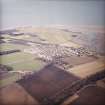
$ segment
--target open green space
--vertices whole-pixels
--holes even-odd
[[[42,66],[43,68],[44,63],[42,61],[35,59],[35,55],[29,54],[22,52],[18,52],[20,53],[15,53],[6,55],[0,56],[1,62],[0,63],[6,65],[12,66],[14,70],[39,70]]]
[[[18,52],[20,53],[14,53],[0,56],[0,64],[7,65],[12,67],[14,71],[32,71],[36,72],[44,67],[46,64],[40,60],[36,59],[35,55],[30,54],[22,52]],[[17,81],[17,80],[21,79],[21,74],[15,73],[11,74],[13,75],[9,74],[8,73],[7,77],[0,80],[0,87],[2,87]]]
[[[2,44],[0,44],[0,51],[2,51],[13,50],[18,49],[22,50],[26,48],[27,48],[27,46],[15,44],[5,43]]]

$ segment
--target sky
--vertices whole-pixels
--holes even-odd
[[[1,8],[0,15],[0,20],[1,24],[0,28],[4,29],[6,28],[26,26],[37,26],[54,25],[87,25],[104,26],[105,24],[105,11],[104,13],[105,7],[105,1],[99,0],[73,0],[75,1],[71,0],[1,0],[0,6]]]

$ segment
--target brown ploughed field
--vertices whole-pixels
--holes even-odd
[[[69,105],[105,105],[105,89],[97,86],[90,86],[86,88],[79,92],[79,98]]]
[[[47,66],[38,72],[33,75],[30,76],[19,81],[18,82],[30,95],[39,101],[39,102],[44,104],[44,101],[46,104],[47,100],[49,103],[49,101],[53,103],[55,100],[55,98],[53,98],[57,93],[61,93],[64,88],[68,87],[68,83],[70,85],[74,82],[80,79],[67,72],[52,65],[49,65]],[[59,94],[56,98],[56,101],[58,97],[59,99]]]

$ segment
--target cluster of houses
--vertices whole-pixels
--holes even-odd
[[[33,48],[25,49],[24,48],[24,52],[35,54],[40,58],[45,59],[47,61],[52,61],[56,58],[58,58],[66,56],[80,56],[89,55],[93,55],[93,52],[90,52],[89,49],[82,47],[77,48],[71,47],[62,46],[55,44],[50,44],[44,45],[36,44],[33,46],[31,47]]]

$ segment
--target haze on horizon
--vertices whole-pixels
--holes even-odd
[[[105,11],[104,13],[105,7],[105,1],[101,0],[100,1],[96,0],[91,0],[87,1],[83,0],[76,1],[78,0],[71,1],[73,0],[65,0],[67,1],[61,0],[62,1],[58,0],[2,0],[1,3],[1,29],[9,28],[13,27],[12,28],[24,26],[36,26],[55,25],[81,25],[100,26],[105,26]]]

